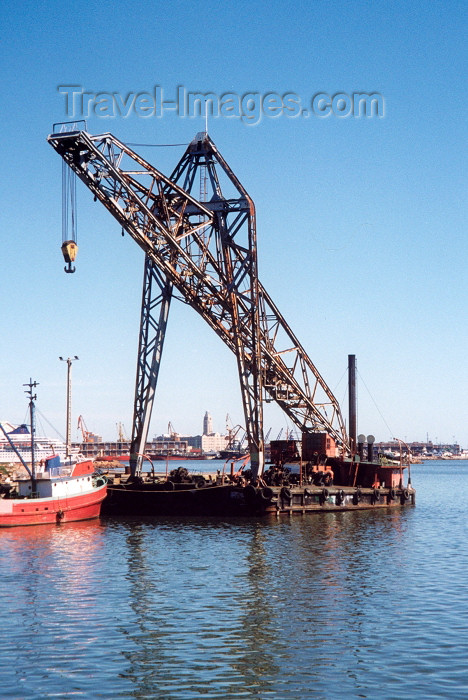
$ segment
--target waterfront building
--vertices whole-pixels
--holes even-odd
[[[229,437],[218,433],[212,433],[208,435],[185,436],[183,439],[187,441],[189,446],[204,453],[211,453],[226,449],[229,441]]]
[[[196,453],[213,454],[227,449],[230,437],[213,431],[213,422],[208,410],[203,417],[203,434],[192,436],[183,436],[173,431],[168,434],[155,436],[152,441],[147,442],[145,450],[146,454],[179,455],[188,455],[192,452]],[[101,455],[114,456],[129,454],[130,450],[130,441],[121,439],[116,442],[103,441],[101,437],[88,432],[86,441],[73,443],[74,447],[79,448],[85,456],[90,457]]]
[[[446,456],[450,454],[459,458],[461,451],[460,445],[457,443],[450,444],[446,443],[438,443],[436,444],[429,440],[422,442],[415,441],[407,443],[413,456],[422,457],[432,456],[435,457]],[[375,443],[374,448],[380,453],[388,453],[399,454],[400,445],[397,440],[390,440],[386,442]]]

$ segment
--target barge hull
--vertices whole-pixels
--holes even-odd
[[[157,484],[156,483],[108,485],[107,495],[101,510],[103,515],[129,515],[146,516],[175,515],[228,516],[300,514],[402,507],[415,504],[415,492],[412,488],[389,489],[351,488],[269,487],[239,486],[230,484],[220,485],[211,485],[199,488],[178,488],[169,491]]]

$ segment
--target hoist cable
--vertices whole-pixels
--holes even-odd
[[[182,143],[160,144],[152,144],[132,143],[125,143],[125,145],[135,147],[167,147],[186,146],[190,144],[188,143]]]

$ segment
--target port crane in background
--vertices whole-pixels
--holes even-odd
[[[90,435],[92,434],[87,428],[86,424],[82,415],[78,416],[77,430],[81,430],[82,437],[82,441],[83,443],[87,443],[91,441],[90,439]]]
[[[171,440],[175,440],[178,436],[179,435],[175,430],[173,424],[169,420],[168,425],[168,435]]]
[[[258,279],[255,205],[206,132],[199,133],[190,144],[170,177],[164,175],[111,134],[91,135],[83,130],[61,131],[61,127],[48,137],[49,142],[67,164],[111,213],[121,226],[145,252],[145,259],[131,451],[131,474],[139,474],[151,416],[171,301],[174,294],[197,311],[236,355],[253,478],[262,473],[264,464],[263,401],[275,401],[302,433],[324,431],[347,451],[349,442],[338,402],[266,291]],[[197,200],[199,181],[203,181],[203,202]]]
[[[118,440],[120,443],[129,442],[129,440],[126,434],[125,427],[123,423],[121,422],[116,423],[116,424]]]
[[[226,432],[228,437],[228,441],[226,445],[226,449],[235,449],[237,445],[240,450],[246,438],[247,433],[244,427],[239,424],[233,426],[230,416],[227,413],[226,420]],[[237,436],[240,434],[240,437]]]

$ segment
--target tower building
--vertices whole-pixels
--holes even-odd
[[[211,416],[207,411],[205,414],[203,421],[203,435],[209,435],[213,433],[212,417]]]

